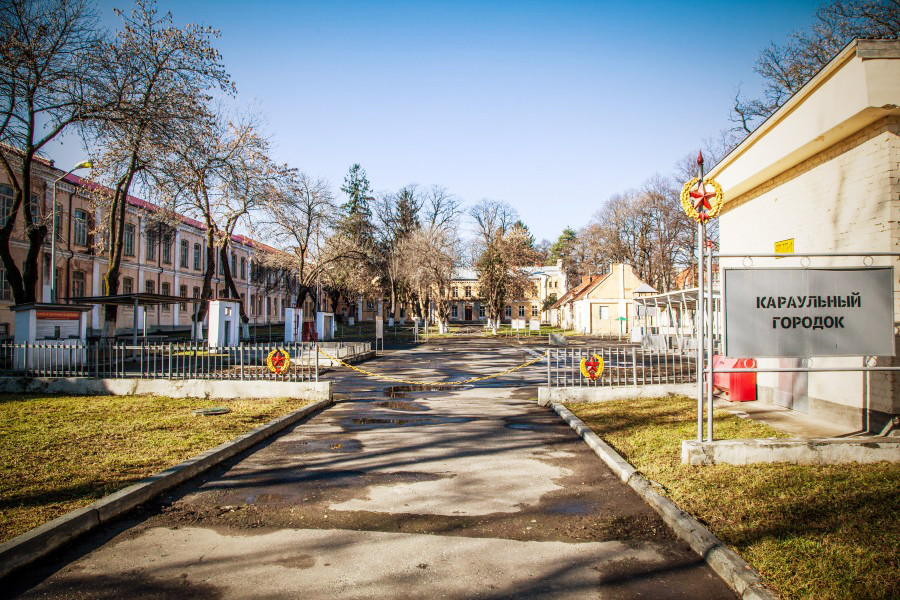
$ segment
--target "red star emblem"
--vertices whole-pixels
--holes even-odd
[[[711,207],[709,200],[715,197],[716,195],[715,191],[707,192],[705,188],[705,181],[700,181],[697,188],[690,192],[690,196],[695,199],[694,207],[699,213],[702,208],[708,211]]]
[[[585,361],[585,367],[591,379],[596,378],[598,369],[600,365],[597,361],[593,360]]]
[[[272,365],[276,370],[280,370],[284,366],[285,358],[281,351],[277,351],[271,358]]]

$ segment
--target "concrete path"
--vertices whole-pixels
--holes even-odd
[[[658,516],[608,470],[552,411],[535,406],[534,388],[475,388],[441,392],[384,393],[384,385],[347,376],[341,383],[345,400],[265,445],[170,496],[103,539],[89,542],[49,570],[57,571],[23,594],[24,598],[614,598],[734,598],[725,584],[662,523]],[[372,370],[462,379],[464,373],[516,364],[522,351],[499,346],[449,345],[366,363]],[[540,369],[518,374],[514,384],[540,377]]]

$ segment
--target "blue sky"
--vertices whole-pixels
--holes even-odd
[[[238,87],[238,102],[257,104],[265,114],[278,159],[314,175],[326,176],[337,191],[351,163],[363,165],[376,192],[396,189],[409,183],[440,184],[470,203],[486,197],[512,203],[538,239],[555,239],[566,225],[581,227],[609,195],[639,184],[654,173],[670,173],[676,160],[728,125],[728,110],[737,85],[752,94],[761,88],[752,68],[759,50],[771,41],[782,42],[791,31],[808,25],[819,2],[333,2],[159,1],[160,8],[171,10],[177,22],[210,24],[223,32],[217,44]],[[61,168],[83,158],[78,141],[70,139],[47,150]],[[110,8],[130,6],[121,0],[103,0],[99,6],[105,25],[117,24]]]

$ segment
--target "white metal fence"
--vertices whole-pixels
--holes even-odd
[[[547,364],[547,379],[549,387],[594,386],[598,387],[625,386],[656,384],[692,383],[697,381],[696,355],[667,350],[645,350],[635,346],[614,346],[616,347],[550,349]],[[599,376],[592,379],[582,372],[582,360],[595,363],[595,356],[602,360],[603,368]]]
[[[32,377],[87,377],[110,378],[265,380],[278,381],[314,381],[322,369],[332,362],[318,351],[318,345],[311,343],[249,343],[231,347],[211,347],[202,343],[164,343],[135,345],[103,342],[85,343],[36,342],[32,343],[0,343],[0,375]],[[352,360],[371,349],[371,342],[344,343],[325,343],[322,348],[337,359]],[[288,353],[289,363],[282,373],[275,373],[268,366],[268,355],[276,348]]]

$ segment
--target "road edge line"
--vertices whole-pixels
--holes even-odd
[[[549,405],[584,441],[607,465],[619,479],[636,491],[661,517],[675,532],[677,536],[683,540],[744,600],[778,600],[778,596],[766,586],[760,574],[748,563],[691,515],[681,509],[672,501],[655,490],[652,483],[573,413],[561,404],[554,402]]]
[[[0,545],[0,581],[22,568],[27,566],[100,526],[126,513],[132,509],[185,482],[281,431],[305,417],[326,408],[334,403],[333,399],[328,398],[288,413],[231,440],[100,499],[85,507],[74,510],[28,531]]]

